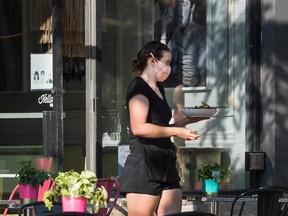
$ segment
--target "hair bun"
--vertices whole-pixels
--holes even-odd
[[[141,71],[142,68],[141,67],[140,63],[138,59],[133,59],[132,64],[132,72],[137,72]]]

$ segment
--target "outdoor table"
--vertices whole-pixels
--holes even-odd
[[[20,200],[14,200],[10,201],[6,200],[0,200],[0,209],[5,209],[7,208],[11,210],[19,211],[23,204],[20,203]],[[32,207],[29,207],[30,208],[25,210],[29,210],[25,212],[25,214],[26,216],[29,215],[33,215]],[[89,210],[93,207],[89,204],[87,204],[87,210]],[[69,211],[68,213],[64,213],[63,215],[69,215]],[[57,215],[57,213],[51,213],[51,215]],[[44,215],[50,215],[50,213],[48,213]],[[77,212],[74,212],[76,216]],[[59,213],[60,216],[63,213]],[[87,215],[89,214],[87,213],[85,214]],[[92,215],[96,215],[98,214],[94,214]],[[85,213],[83,213],[84,216]],[[71,213],[70,214],[71,216]]]
[[[4,213],[5,209],[13,210],[11,211],[15,212],[18,212],[22,205],[21,203],[20,205],[20,200],[14,200],[10,201],[6,200],[0,200],[0,207],[1,211],[3,211]]]
[[[6,200],[0,200],[0,209],[4,209],[8,208],[10,210],[14,210],[18,212],[23,205],[24,204],[20,203],[20,200],[14,200],[10,201]],[[24,215],[27,216],[31,216],[29,215],[33,216],[34,214],[33,208],[31,207],[27,209],[25,209],[25,211]]]
[[[14,200],[10,201],[6,200],[0,200],[0,209],[6,209],[4,208],[13,209],[20,209],[20,208],[22,205],[19,200]]]
[[[206,196],[201,196],[197,195],[195,196],[189,196],[185,199],[188,201],[201,202],[209,202],[211,203],[210,212],[217,215],[217,216],[221,216],[221,202],[233,202],[236,197],[236,196],[231,195],[229,196],[226,195],[222,196],[216,196],[212,197]]]
[[[221,216],[221,203],[224,202],[233,202],[237,196],[238,195],[226,195],[210,196],[206,196],[196,195],[194,196],[187,196],[186,199],[187,201],[204,202],[210,202],[211,204],[210,212],[217,215],[217,216]],[[257,196],[248,196],[250,197],[245,197],[238,199],[237,203],[238,202],[257,202]],[[288,202],[288,198],[281,198],[280,197],[279,202]]]

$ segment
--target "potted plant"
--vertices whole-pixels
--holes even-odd
[[[35,165],[36,169],[41,170],[46,170],[50,172],[51,172],[52,167],[53,163],[53,157],[40,156],[35,158]]]
[[[214,162],[206,162],[208,163],[203,163],[198,169],[198,179],[202,181],[202,191],[208,195],[217,195],[219,191],[219,186],[225,177],[227,177],[228,171],[228,169],[218,163]]]
[[[16,178],[18,179],[19,185],[19,196],[23,203],[36,200],[37,198],[38,187],[43,184],[45,180],[49,179],[51,177],[51,173],[47,171],[43,170],[38,170],[34,168],[32,160],[28,158],[25,158],[18,162],[18,170],[16,174]]]
[[[93,212],[97,212],[100,206],[107,207],[107,192],[104,186],[96,187],[96,184],[98,180],[94,172],[87,170],[82,171],[80,174],[74,171],[75,170],[71,170],[67,172],[59,172],[55,179],[55,186],[48,191],[44,193],[44,198],[45,206],[50,210],[53,205],[53,200],[57,197],[62,197],[62,203],[63,211],[86,211],[86,204],[88,203],[92,204],[92,208]],[[73,206],[67,206],[65,201],[71,201]],[[77,200],[83,203],[76,204]]]

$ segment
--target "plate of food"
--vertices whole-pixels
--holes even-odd
[[[202,105],[193,107],[185,108],[185,109],[180,112],[182,112],[184,116],[189,117],[210,117],[214,115],[217,111],[217,109],[216,108],[211,106],[206,103],[202,102]]]

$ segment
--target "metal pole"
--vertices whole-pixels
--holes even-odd
[[[250,136],[251,144],[250,151],[262,151],[260,143],[261,131],[261,123],[262,119],[261,114],[261,95],[260,90],[261,86],[260,81],[260,75],[261,53],[261,1],[257,0],[250,0],[248,6],[249,17],[251,18],[249,25],[249,30],[250,34],[249,36],[250,40],[249,47],[250,56],[249,61],[250,70],[249,83],[250,90],[249,91],[250,99],[248,103],[248,108],[251,112],[249,121],[251,130],[249,129],[248,133],[246,133]],[[249,188],[258,188],[260,185],[260,177],[259,172],[255,171],[250,171],[250,177]]]
[[[85,0],[85,38],[86,60],[86,168],[97,173],[97,177],[101,177],[102,173],[102,138],[101,134],[100,127],[97,126],[101,120],[101,80],[98,78],[101,72],[101,66],[102,62],[101,57],[101,13],[101,1],[89,0]]]
[[[63,139],[64,138],[63,131],[63,120],[64,116],[63,109],[63,92],[64,94],[63,85],[63,71],[62,48],[62,18],[63,0],[52,0],[52,11],[53,33],[53,90],[56,92],[53,96],[53,108],[55,119],[55,141],[54,146],[55,144],[57,150],[55,164],[58,171],[62,171],[63,169],[64,148]]]

